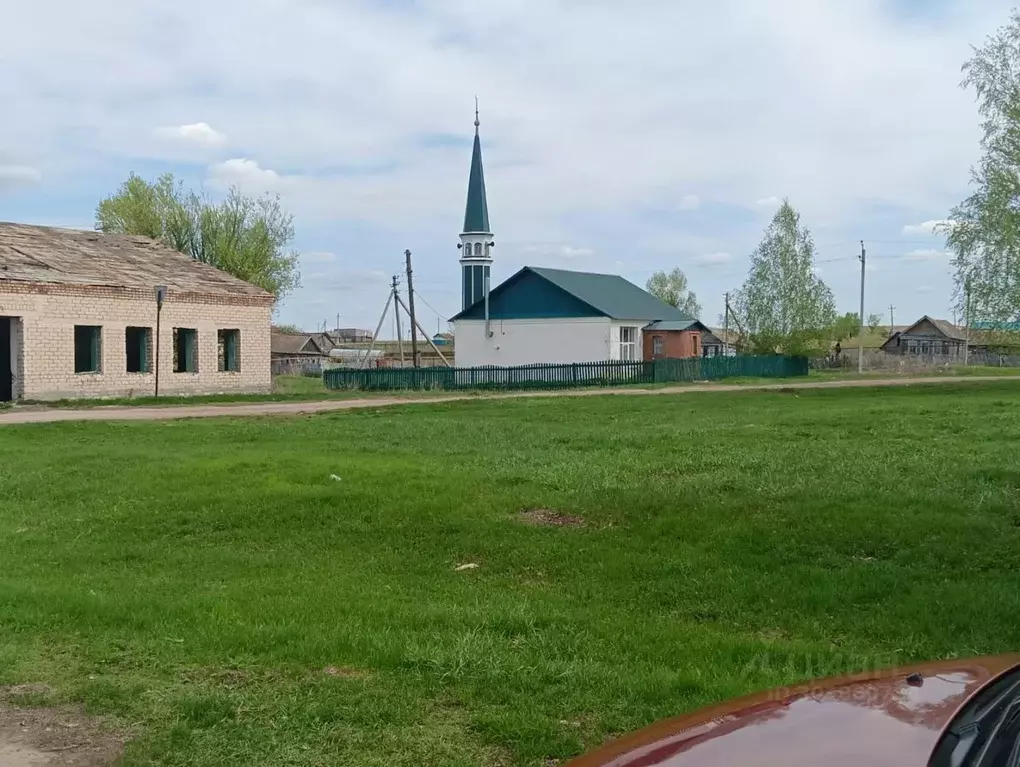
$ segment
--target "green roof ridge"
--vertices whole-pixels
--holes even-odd
[[[658,321],[677,321],[697,319],[667,304],[619,275],[590,272],[583,272],[541,267],[525,267],[612,319]]]

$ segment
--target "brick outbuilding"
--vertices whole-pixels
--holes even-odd
[[[0,222],[0,401],[122,396],[148,396],[159,395],[270,391],[271,385],[270,358],[270,322],[274,299],[270,293],[146,238]]]
[[[702,356],[702,333],[709,330],[698,320],[682,320],[680,321],[656,321],[642,328],[643,340],[642,346],[644,353],[643,357],[645,361],[651,361],[656,359],[697,357]]]

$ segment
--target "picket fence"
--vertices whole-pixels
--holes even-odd
[[[735,377],[776,378],[808,375],[808,359],[801,357],[769,356],[719,356],[647,361],[611,361],[563,364],[539,364],[511,367],[487,366],[483,367],[371,368],[367,369],[335,368],[324,371],[323,378],[326,388],[333,390],[392,391],[397,390],[516,390],[617,386],[628,384],[643,384],[715,380]]]

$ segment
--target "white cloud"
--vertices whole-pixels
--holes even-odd
[[[930,220],[914,225],[905,225],[902,231],[903,235],[910,236],[935,236],[942,233],[935,230],[948,226],[952,226],[952,221],[944,220]]]
[[[35,168],[22,165],[0,165],[0,192],[38,183],[42,180],[42,174]]]
[[[223,189],[235,186],[244,192],[256,194],[268,191],[274,192],[293,182],[293,179],[285,178],[275,171],[261,168],[259,163],[251,159],[235,158],[211,166],[208,170],[208,181],[216,188]]]
[[[213,128],[208,123],[202,122],[188,124],[172,127],[167,126],[156,128],[153,133],[156,138],[167,141],[171,141],[209,149],[219,148],[225,146],[227,142],[226,136]]]
[[[569,246],[563,246],[559,253],[560,257],[570,260],[573,259],[588,258],[594,255],[594,251],[592,249],[588,248]]]
[[[921,285],[916,287],[914,292],[918,294],[929,294],[935,292],[935,287],[928,285]]]
[[[681,198],[678,204],[678,209],[684,211],[695,210],[699,208],[701,203],[700,197],[695,194],[688,194]]]
[[[567,261],[592,258],[595,252],[590,248],[558,243],[533,243],[523,247],[523,253],[553,259],[565,260]]]
[[[943,251],[932,249],[917,249],[906,253],[903,257],[904,261],[914,262],[926,262],[937,261],[945,259],[948,255]]]
[[[775,207],[780,206],[781,202],[780,198],[773,196],[762,198],[757,200],[755,204],[762,207]]]
[[[714,267],[728,264],[732,261],[732,257],[729,253],[721,252],[711,253],[696,256],[693,260],[696,265],[704,267]]]

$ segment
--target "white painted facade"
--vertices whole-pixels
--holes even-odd
[[[649,324],[652,320],[610,320],[612,340],[609,359],[620,360],[627,358],[634,361],[639,361],[643,359],[642,335],[642,328]],[[630,337],[634,339],[633,344],[625,344],[622,333],[626,327],[630,329]],[[633,350],[629,351],[631,346]]]
[[[562,364],[623,359],[622,353],[628,353],[621,346],[621,328],[633,328],[633,360],[643,360],[641,329],[649,320],[619,321],[603,317],[585,318],[493,320],[491,324],[491,338],[485,339],[485,324],[483,320],[456,320],[454,324],[455,340],[455,363],[457,367],[500,366],[516,366],[545,363]]]

